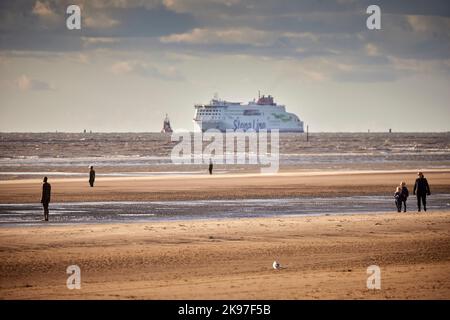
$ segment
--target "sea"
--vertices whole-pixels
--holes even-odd
[[[180,141],[172,141],[170,134],[154,133],[0,133],[0,180],[30,178],[39,178],[43,175],[54,176],[84,176],[87,168],[92,165],[101,170],[96,170],[99,175],[114,176],[132,176],[194,174],[203,174],[206,167],[202,164],[174,164],[171,159],[172,150]],[[280,171],[321,169],[319,170],[393,169],[450,168],[450,132],[442,133],[309,133],[308,140],[305,133],[280,133],[279,146],[279,157]],[[252,164],[236,165],[224,165],[216,165],[216,173],[223,173],[249,171],[258,171],[260,166]],[[204,160],[207,165],[209,158]]]

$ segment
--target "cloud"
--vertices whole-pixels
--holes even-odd
[[[225,9],[242,8],[242,0],[211,0],[207,1],[197,0],[162,0],[163,4],[168,8],[176,12],[187,12],[201,14],[212,12],[222,11]]]
[[[135,68],[136,63],[134,62],[126,61],[122,61],[114,64],[110,67],[111,72],[117,75],[120,75],[132,72]]]
[[[73,51],[83,49],[82,37],[125,38],[133,38],[138,40],[141,38],[156,39],[160,36],[187,31],[195,27],[195,21],[190,15],[176,13],[163,6],[160,1],[96,1],[78,0],[74,2],[81,6],[81,32],[73,32],[65,28],[66,10],[69,1],[45,0],[24,0],[20,1],[0,1],[0,50],[53,51]],[[127,50],[136,48],[127,44]]]
[[[329,77],[325,74],[324,73],[319,71],[309,70],[304,69],[299,72],[307,79],[317,82],[321,82],[329,79]]]
[[[409,59],[394,57],[389,57],[393,68],[399,73],[411,76],[419,74],[423,76],[424,75],[431,78],[438,75],[450,78],[450,59],[444,60],[434,59],[436,60],[423,60]]]
[[[7,65],[8,65],[10,61],[9,57],[5,56],[7,55],[1,54],[0,55],[0,66]]]
[[[85,64],[89,63],[89,56],[85,54],[81,53],[80,53],[76,55],[75,60],[80,63]]]
[[[218,29],[214,30],[208,29],[195,28],[189,32],[180,34],[174,34],[167,36],[160,37],[161,42],[166,43],[177,43],[200,44],[249,44],[257,46],[262,46],[272,44],[274,40],[274,34],[266,31],[250,29],[251,28],[245,28],[237,29],[239,28]]]
[[[138,75],[144,77],[149,77],[158,79],[162,80],[175,81],[180,81],[185,79],[175,66],[159,67],[155,66],[143,62],[137,61],[120,61],[113,64],[109,69],[113,74],[118,75],[133,74]]]
[[[371,1],[335,0],[325,1],[303,0],[282,0],[278,1],[264,0],[110,0],[77,0],[82,7],[82,33],[69,32],[58,23],[47,23],[56,13],[64,19],[66,1],[46,0],[31,1],[0,2],[0,50],[7,52],[15,51],[34,52],[71,52],[75,53],[102,48],[107,52],[159,52],[169,52],[181,55],[199,56],[212,55],[243,55],[277,60],[282,59],[311,62],[325,57],[333,63],[337,74],[345,73],[345,79],[350,79],[358,68],[365,71],[359,78],[366,79],[370,74],[386,79],[393,79],[381,73],[393,68],[403,75],[404,68],[394,68],[394,61],[439,61],[447,71],[446,63],[450,58],[450,6],[444,0],[432,0],[426,4],[418,0],[410,0],[407,6],[400,0],[379,1],[382,11],[382,31],[368,31],[365,25],[367,15],[364,10]],[[129,59],[129,72],[142,75],[169,79],[182,78],[175,70],[130,61],[139,57],[122,57],[117,59]],[[333,75],[326,70],[308,70],[310,79],[333,79]],[[120,64],[110,72],[119,73],[128,68]],[[378,69],[378,73],[371,70]]]
[[[88,46],[92,46],[97,45],[101,46],[108,45],[116,44],[120,42],[120,39],[111,37],[82,37],[81,39],[83,43],[83,46],[87,47]]]
[[[34,6],[32,10],[32,13],[41,17],[50,17],[55,15],[54,11],[51,8],[49,3],[45,2],[37,1]]]
[[[162,0],[89,0],[85,3],[95,8],[103,9],[108,8],[118,8],[122,9],[129,8],[139,8],[152,9],[162,4]]]
[[[365,47],[366,52],[368,56],[377,56],[379,53],[379,49],[375,44],[371,43],[367,43]]]
[[[301,13],[328,13],[351,12],[364,12],[369,5],[373,4],[373,0],[329,0],[325,1],[309,0],[281,0],[277,1],[269,0],[194,0],[163,0],[163,4],[168,8],[177,12],[187,12],[199,16],[205,16],[220,13],[223,15],[239,15],[248,16],[252,15],[257,16],[265,15],[266,16],[282,14],[288,14],[297,15]],[[427,1],[419,0],[409,0],[407,4],[402,0],[378,0],[376,4],[381,7],[383,13],[392,14],[420,14],[432,16],[450,16],[450,8],[448,5],[448,0],[431,0]]]
[[[53,86],[45,81],[34,79],[31,78],[26,75],[22,75],[17,79],[16,79],[15,83],[20,90],[24,91],[28,91],[35,90],[35,91],[54,90]]]
[[[32,9],[32,14],[36,16],[41,20],[45,27],[48,27],[49,23],[51,25],[56,25],[57,22],[61,22],[63,20],[64,16],[62,15],[58,15],[52,7],[49,2],[40,1],[38,0],[34,5]]]
[[[385,14],[382,19],[383,32],[373,32],[367,31],[363,33],[366,41],[374,45],[386,56],[394,56],[398,58],[413,59],[421,60],[425,59],[429,60],[440,59],[444,60],[450,58],[450,18],[431,16],[389,15]]]
[[[421,15],[406,15],[406,19],[409,25],[415,32],[442,33],[447,34],[445,35],[450,36],[450,18],[446,17],[425,16]]]
[[[91,15],[87,16],[84,20],[84,24],[86,27],[93,28],[98,28],[102,29],[107,28],[112,28],[117,26],[120,25],[120,21],[117,20],[112,18],[104,13],[98,13],[100,14]]]

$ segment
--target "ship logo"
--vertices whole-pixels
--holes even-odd
[[[292,120],[292,116],[283,114],[279,114],[273,113],[272,114],[275,118],[284,122],[287,122]]]

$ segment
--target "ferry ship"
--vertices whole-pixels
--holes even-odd
[[[304,132],[303,123],[296,114],[286,112],[285,105],[280,105],[274,102],[274,98],[270,95],[266,96],[259,96],[257,101],[251,101],[246,104],[221,100],[216,96],[211,100],[209,104],[201,104],[195,105],[195,110],[194,121],[203,132],[209,129],[216,129],[225,132],[228,130],[234,131],[239,130],[245,131],[252,130],[256,131],[277,129],[281,132]]]

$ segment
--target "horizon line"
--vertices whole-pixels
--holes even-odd
[[[159,131],[91,131],[93,132],[87,131],[86,132],[80,131],[60,131],[54,130],[56,131],[0,131],[0,134],[26,133],[36,134],[47,133],[62,133],[79,134],[83,134],[90,135],[88,134],[109,133],[119,133],[124,134],[128,133],[145,134],[170,134],[168,133],[163,133]],[[395,131],[389,132],[389,130],[385,131],[309,131],[309,134],[316,133],[385,133],[389,134],[402,133],[450,133],[450,128],[449,130],[435,131]],[[281,134],[306,134],[306,130],[305,132],[278,132]],[[181,131],[174,130],[174,133],[181,133],[185,132],[194,133],[201,131],[195,131],[179,130]]]

